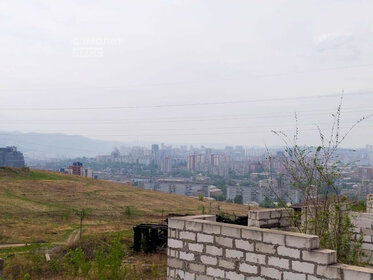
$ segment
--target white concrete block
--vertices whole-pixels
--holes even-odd
[[[236,239],[235,242],[235,246],[238,250],[239,249],[246,251],[254,251],[254,242],[250,242],[245,240],[240,239]]]
[[[228,236],[231,237],[240,238],[241,236],[241,230],[238,228],[227,226],[222,226],[221,231],[222,235]]]
[[[267,277],[271,279],[281,280],[282,276],[282,272],[274,268],[266,267],[262,266],[261,269],[261,276]]]
[[[176,220],[172,218],[171,217],[168,221],[168,228],[171,228],[183,230],[184,228],[185,222],[181,220]]]
[[[219,259],[219,266],[226,269],[233,270],[235,268],[235,264],[234,262],[230,262],[223,259]]]
[[[266,263],[266,255],[262,255],[257,253],[252,253],[248,252],[247,254],[246,252],[246,261],[250,263],[259,264],[265,265]]]
[[[192,251],[199,252],[203,252],[204,246],[203,244],[195,243],[189,243],[188,246],[189,250]]]
[[[211,235],[204,234],[200,233],[197,233],[197,242],[206,243],[213,243],[214,241],[214,237]]]
[[[319,264],[325,264],[325,265],[329,264],[333,264],[337,263],[337,254],[335,250],[323,249],[315,249],[317,250],[308,251],[306,250],[302,251],[302,257],[303,261],[315,262]]]
[[[215,277],[225,278],[225,271],[221,269],[211,267],[207,267],[207,274],[212,276]]]
[[[203,264],[212,265],[216,265],[217,263],[217,258],[212,256],[201,255],[200,258],[200,259]]]
[[[278,255],[285,256],[295,259],[300,259],[300,255],[301,251],[298,249],[289,248],[285,246],[279,246],[277,249]]]
[[[239,259],[243,258],[243,254],[244,255],[242,251],[240,251],[232,249],[226,249],[225,254],[226,257],[229,258],[234,258]]]
[[[212,255],[215,256],[222,256],[223,254],[223,249],[215,246],[206,245],[206,254]]]
[[[268,265],[273,266],[278,268],[289,269],[290,263],[288,259],[275,257],[269,256],[268,257]]]
[[[270,244],[285,245],[285,235],[280,233],[263,232],[263,242],[270,243]]]
[[[187,272],[185,272],[184,276],[184,280],[195,280],[195,273]]]
[[[242,238],[245,239],[258,241],[262,241],[262,233],[263,232],[252,229],[242,229]]]
[[[190,263],[189,266],[190,270],[195,271],[193,272],[204,273],[205,271],[205,265],[200,264]]]
[[[193,253],[189,253],[181,251],[179,255],[179,258],[183,260],[192,261],[195,259],[195,255]]]
[[[315,236],[307,235],[300,236],[302,235],[294,236],[296,235],[286,235],[285,239],[286,245],[287,247],[300,248],[310,250],[319,248],[319,237]]]
[[[291,272],[283,272],[283,280],[306,280],[306,274],[297,273]],[[307,279],[309,280],[309,278]]]
[[[193,221],[186,221],[185,224],[185,230],[199,232],[203,231],[202,230],[202,223]]]
[[[276,252],[275,245],[267,244],[259,242],[256,242],[255,245],[255,252],[257,252],[267,254],[273,255]]]
[[[239,271],[246,273],[253,274],[257,274],[258,272],[258,268],[257,266],[245,263],[240,263],[239,267]]]
[[[310,274],[314,274],[315,270],[315,265],[311,263],[306,262],[294,261],[293,259],[292,264],[292,269],[297,272],[307,273]]]
[[[217,236],[215,239],[216,243],[223,246],[231,248],[233,247],[233,242],[232,238],[223,237],[221,236]]]
[[[217,225],[209,224],[203,224],[203,232],[209,234],[220,234],[221,232],[221,226]]]
[[[245,280],[245,276],[242,274],[238,274],[235,272],[231,271],[227,271],[225,275],[225,279],[232,280]]]
[[[179,238],[182,239],[194,241],[196,241],[196,233],[187,231],[180,231],[179,234]]]
[[[173,239],[168,239],[168,247],[171,248],[183,248],[183,242],[179,240]]]

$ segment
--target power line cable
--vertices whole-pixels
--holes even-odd
[[[372,95],[373,91],[369,91],[367,92],[354,92],[339,94],[312,95],[307,96],[295,97],[269,98],[258,99],[242,100],[238,100],[215,102],[184,103],[149,105],[127,106],[103,106],[81,107],[37,107],[31,108],[9,107],[4,107],[0,108],[0,110],[5,111],[72,111],[79,110],[77,111],[88,110],[111,110],[134,109],[143,109],[166,108],[191,107],[202,106],[224,105],[228,105],[250,103],[258,103],[280,101],[300,100],[311,99],[325,98],[345,96],[351,96]]]

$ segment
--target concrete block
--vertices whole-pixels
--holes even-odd
[[[298,248],[310,250],[317,249],[319,248],[319,238],[320,237],[311,235],[300,234],[298,235],[286,235],[285,240],[287,248],[288,247]]]
[[[339,267],[335,266],[329,266],[321,265],[317,265],[316,275],[331,279],[342,279],[341,276],[341,271]]]
[[[231,270],[235,269],[235,263],[233,262],[227,261],[223,259],[219,259],[219,266],[223,268]]]
[[[225,271],[221,269],[211,267],[207,267],[207,275],[209,275],[215,277],[225,278]]]
[[[204,246],[203,244],[195,243],[189,243],[188,246],[188,248],[190,251],[201,252],[199,253],[203,252]]]
[[[184,280],[195,280],[195,273],[187,272],[185,272],[184,276]]]
[[[344,279],[350,279],[367,280],[371,280],[372,274],[363,272],[356,271],[350,270],[343,270]]]
[[[296,273],[290,272],[283,272],[283,280],[306,280],[306,276],[305,274]],[[308,280],[309,278],[307,279]]]
[[[234,239],[225,237],[219,236],[218,235],[215,239],[215,242],[220,245],[230,248],[234,247],[233,246],[233,240]]]
[[[177,229],[184,230],[185,222],[182,220],[178,220],[171,218],[168,221],[168,228],[175,229]]]
[[[190,270],[194,271],[192,272],[204,273],[206,268],[205,265],[193,263],[190,263],[189,266]]]
[[[373,269],[368,267],[361,267],[349,265],[339,264],[335,265],[334,266],[334,267],[338,267],[342,272],[344,279],[348,279],[357,280],[355,279],[362,280],[371,280],[373,275]]]
[[[215,256],[222,256],[223,254],[223,249],[215,246],[206,245],[206,254],[212,255]]]
[[[361,248],[365,250],[373,251],[373,243],[364,243],[363,241]]]
[[[261,266],[261,276],[267,277],[271,279],[281,280],[282,276],[282,272],[279,270],[274,268]]]
[[[263,232],[263,242],[270,243],[270,244],[285,245],[285,235],[282,233],[267,232]]]
[[[206,275],[201,275],[197,274],[196,276],[196,280],[214,280],[214,278]]]
[[[168,237],[171,238],[177,238],[176,235],[176,230],[174,229],[169,229],[168,232]]]
[[[239,271],[244,272],[242,273],[257,274],[258,272],[258,267],[255,265],[244,263],[240,263],[239,267]]]
[[[203,231],[202,230],[202,223],[201,223],[194,221],[185,221],[185,230],[199,232]]]
[[[325,264],[325,265],[338,263],[337,262],[337,254],[335,250],[323,249],[315,249],[317,250],[307,251],[306,250],[302,251],[302,260],[304,261],[315,262],[319,264]]]
[[[245,239],[258,241],[262,241],[262,232],[254,229],[242,229],[242,238]]]
[[[266,263],[266,255],[256,254],[258,253],[252,253],[248,252],[247,254],[246,252],[246,261],[250,263],[259,264],[265,265]]]
[[[200,233],[197,233],[197,242],[206,243],[213,243],[214,241],[214,237],[211,235],[204,234]]]
[[[290,263],[288,259],[276,257],[270,256],[268,256],[268,264],[269,266],[273,266],[278,268],[289,269],[290,265]]]
[[[183,242],[179,240],[173,239],[168,239],[168,247],[171,248],[183,248]]]
[[[209,234],[220,234],[221,232],[221,226],[217,225],[209,224],[203,224],[203,232]]]
[[[183,260],[192,261],[195,259],[195,255],[193,253],[189,253],[181,251],[179,255],[179,258]]]
[[[307,273],[310,274],[314,274],[315,270],[315,265],[311,263],[306,262],[296,261],[293,260],[292,263],[292,269],[297,272]]]
[[[176,269],[175,269],[168,267],[167,270],[167,276],[169,276],[174,278],[176,274]]]
[[[178,259],[176,259],[168,257],[167,262],[167,266],[171,268],[179,268],[179,269],[183,268],[183,266],[184,262]]]
[[[182,239],[194,241],[196,241],[196,233],[187,231],[180,231],[179,234],[179,238]]]
[[[231,237],[240,238],[241,236],[241,230],[242,229],[233,227],[227,226],[222,226],[221,229],[221,234],[226,236]]]
[[[172,248],[168,248],[167,251],[167,255],[170,257],[178,258],[179,256],[179,251],[171,249]]]
[[[240,249],[246,251],[254,251],[254,242],[250,242],[245,240],[237,239],[235,241],[235,245],[236,249]]]
[[[245,276],[243,274],[239,274],[235,272],[231,271],[227,271],[225,274],[225,279],[230,280],[245,280]]]
[[[372,236],[370,235],[364,235],[363,238],[363,242],[371,243],[372,241]]]
[[[178,269],[176,273],[176,278],[180,279],[184,279],[185,277],[185,271],[183,270]]]
[[[267,254],[274,255],[276,252],[275,245],[263,243],[261,242],[256,242],[255,245],[255,252],[257,252]]]
[[[277,251],[278,255],[282,256],[286,256],[295,259],[300,259],[301,250],[297,249],[289,248],[285,246],[278,246]]]
[[[359,231],[355,233],[361,233],[361,231],[364,235],[368,235],[372,236],[373,234],[373,229],[369,228],[358,228]]]
[[[214,278],[206,275],[201,275],[197,274],[196,276],[196,280],[214,280]]]
[[[234,258],[239,259],[243,258],[244,255],[242,251],[240,251],[232,249],[226,249],[225,252],[225,256],[228,258]]]
[[[212,265],[216,265],[217,263],[217,257],[209,256],[205,255],[201,255],[200,258],[200,259],[203,264]]]

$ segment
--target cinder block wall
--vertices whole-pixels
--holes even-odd
[[[351,220],[355,227],[354,228],[354,239],[360,237],[361,233],[363,236],[363,240],[362,249],[365,251],[366,255],[366,261],[370,262],[370,264],[373,264],[373,213],[365,213],[352,212],[350,215]]]
[[[204,215],[202,216],[178,217],[169,219],[168,254],[168,266],[167,270],[168,280],[180,279],[193,280],[214,280],[219,279],[242,280],[263,280],[267,279],[292,280],[315,280],[319,279],[344,280],[373,280],[373,269],[336,264],[336,252],[332,250],[319,249],[319,238],[316,236],[276,230],[219,223],[215,222],[215,216]]]

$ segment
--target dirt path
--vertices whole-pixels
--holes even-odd
[[[75,229],[67,238],[66,241],[62,242],[54,242],[54,244],[63,245],[71,245],[78,241],[80,236],[80,231],[79,229]],[[30,245],[30,243],[19,243],[15,244],[0,244],[0,249],[11,248],[23,247],[27,245]]]
[[[65,242],[66,243],[64,244],[71,245],[79,240],[80,235],[80,231],[81,230],[77,229],[73,231],[68,237]]]
[[[22,247],[28,245],[25,243],[21,243],[17,244],[0,244],[0,249],[7,248],[13,248]]]

